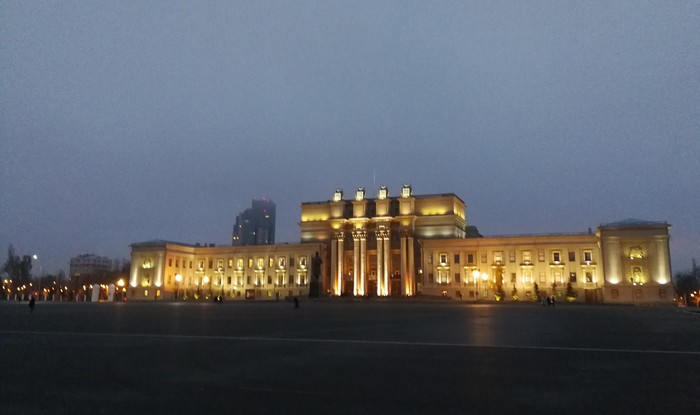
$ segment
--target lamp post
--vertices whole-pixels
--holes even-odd
[[[180,289],[180,285],[182,278],[181,274],[177,274],[175,275],[176,287],[176,295],[175,297],[177,301],[179,298]]]
[[[209,283],[210,281],[209,277],[208,276],[204,276],[202,282],[202,286]],[[209,285],[209,297],[211,294],[211,288]]]
[[[472,272],[472,276],[474,279],[474,291],[476,291],[476,299],[473,301],[479,301],[479,277],[481,277],[481,274],[478,269],[476,269]]]
[[[124,278],[120,278],[117,283],[118,288],[119,286],[120,297],[119,295],[120,301],[123,301],[124,292],[123,289],[125,285],[125,281]]]

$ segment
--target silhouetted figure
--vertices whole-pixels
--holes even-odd
[[[551,303],[552,307],[554,307],[556,302],[555,296],[553,294],[551,297]]]
[[[300,308],[299,301],[297,297],[294,297],[294,307],[295,309],[299,309]]]
[[[30,312],[34,312],[35,306],[35,299],[33,295],[30,299],[29,304]]]

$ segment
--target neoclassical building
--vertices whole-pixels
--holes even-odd
[[[669,225],[664,222],[629,220],[601,225],[595,230],[582,233],[483,237],[466,221],[466,204],[454,194],[414,195],[410,186],[404,185],[398,196],[391,197],[386,187],[380,188],[375,198],[368,198],[363,188],[359,188],[351,198],[345,199],[342,191],[337,190],[330,201],[301,203],[301,241],[319,243],[325,245],[329,266],[323,283],[329,295],[412,296],[419,294],[448,297],[472,301],[497,299],[507,301],[534,299],[553,295],[564,300],[567,296],[577,301],[619,303],[673,303],[669,246]]]
[[[309,294],[309,263],[317,251],[322,259],[321,292],[329,296],[442,296],[468,301],[524,301],[550,296],[584,302],[629,303],[673,303],[669,245],[669,225],[665,222],[628,220],[600,225],[596,230],[580,233],[484,237],[466,220],[466,204],[455,194],[414,195],[411,186],[403,185],[398,196],[391,196],[387,187],[381,187],[375,197],[369,197],[361,187],[348,199],[337,189],[330,200],[301,203],[300,243],[265,246],[202,246],[160,241],[132,244],[132,268],[129,282],[134,299],[189,298],[219,295],[227,299],[271,299]]]
[[[161,240],[131,244],[131,269],[128,292],[131,299],[142,300],[205,299],[220,296],[224,299],[272,299],[308,295],[309,290],[311,261],[315,254],[324,248],[318,244],[291,244],[244,246],[193,245]]]

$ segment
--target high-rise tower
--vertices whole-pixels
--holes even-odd
[[[232,245],[237,246],[262,245],[273,245],[275,242],[275,214],[276,206],[273,201],[266,199],[252,200],[252,207],[245,210],[236,217],[232,237]]]

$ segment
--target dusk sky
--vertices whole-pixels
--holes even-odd
[[[416,194],[455,193],[467,203],[467,220],[485,235],[567,232],[584,232],[603,223],[632,218],[670,222],[673,273],[690,268],[691,257],[700,257],[700,1],[676,1],[350,1],[15,1],[0,2],[0,261],[4,263],[10,242],[20,254],[38,254],[33,273],[68,271],[70,257],[88,253],[115,258],[129,258],[129,243],[156,239],[229,245],[235,216],[257,198],[270,197],[277,205],[277,242],[299,242],[300,203],[330,199],[336,187],[350,195],[361,185],[373,197],[381,184],[395,196],[404,182],[412,185]]]

